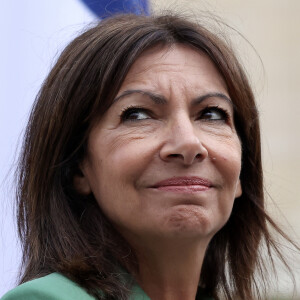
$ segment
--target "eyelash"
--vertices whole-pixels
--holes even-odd
[[[215,106],[208,106],[203,109],[200,114],[200,116],[202,116],[206,113],[210,111],[214,110],[221,114],[222,118],[223,119],[202,119],[208,122],[220,121],[224,122],[228,122],[230,118],[230,115],[228,111],[224,108],[222,108],[217,105]]]
[[[131,105],[129,106],[124,108],[119,116],[122,122],[131,121],[131,122],[138,121],[138,120],[126,118],[130,115],[129,114],[137,111],[141,111],[146,113],[150,115],[150,111],[142,107],[138,106]]]
[[[131,105],[129,106],[124,108],[121,113],[119,117],[122,123],[127,121],[131,122],[140,121],[136,119],[129,119],[128,117],[131,113],[136,112],[143,112],[151,116],[151,111],[142,107],[138,106]],[[222,118],[223,119],[206,119],[202,118],[207,122],[214,122],[218,121],[222,122],[226,122],[230,119],[230,115],[228,111],[227,110],[216,105],[217,106],[207,106],[201,110],[200,115],[199,113],[200,118],[202,116],[206,113],[210,111],[214,110],[221,114]]]

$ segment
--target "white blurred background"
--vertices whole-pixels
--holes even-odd
[[[176,0],[154,0],[150,2],[154,12],[160,13],[165,10],[173,10],[197,17],[207,15],[207,11],[218,15],[229,25],[236,29],[252,44],[253,48],[240,36],[232,30],[227,30],[235,45],[247,69],[256,94],[261,116],[265,186],[268,193],[268,207],[276,219],[293,238],[300,243],[300,35],[300,0],[255,0],[249,1],[227,0]],[[0,296],[15,285],[20,256],[20,248],[17,241],[15,222],[13,211],[13,172],[24,128],[30,108],[41,84],[62,49],[80,30],[96,19],[79,0],[49,1],[27,0],[25,1],[2,1],[0,12],[0,29],[2,42],[0,49],[0,170]],[[277,288],[281,294],[292,295],[292,285],[282,274],[280,284]],[[295,271],[299,289],[300,279],[299,265],[294,256],[292,266]]]

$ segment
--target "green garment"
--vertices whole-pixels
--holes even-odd
[[[14,289],[10,291],[1,298],[1,300],[95,300],[95,298],[87,293],[86,291],[74,282],[62,275],[57,273],[53,273],[48,275],[22,284]],[[151,300],[140,287],[136,283],[132,289],[131,294],[129,300]],[[204,296],[203,296],[198,293],[196,299],[203,300],[213,300]]]

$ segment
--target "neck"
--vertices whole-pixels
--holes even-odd
[[[143,243],[143,247],[135,247],[139,265],[139,272],[136,276],[138,282],[151,299],[160,300],[177,300],[181,299],[190,300],[195,298],[199,282],[201,269],[208,242],[182,240],[170,241],[163,240],[158,242]]]

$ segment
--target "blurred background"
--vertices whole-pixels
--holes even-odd
[[[176,11],[205,23],[214,23],[215,30],[225,32],[231,39],[247,70],[255,92],[260,112],[262,132],[263,158],[268,209],[275,218],[292,237],[296,241],[300,243],[300,91],[300,0],[255,0],[249,1],[227,0],[212,0],[208,1],[194,0],[153,0],[147,3],[150,11],[157,14],[167,11]],[[0,18],[1,42],[0,53],[0,139],[1,143],[0,152],[0,297],[8,290],[15,286],[20,258],[20,247],[17,240],[13,209],[13,174],[25,124],[32,104],[41,84],[61,51],[81,30],[97,20],[96,14],[81,0],[47,1],[30,0],[15,2],[3,1],[1,3]],[[274,285],[270,297],[278,299],[292,299],[293,292],[291,281],[282,273],[278,284]],[[289,254],[299,287],[300,283],[300,269],[299,258],[290,250]],[[228,26],[217,24],[211,20],[211,15],[218,15]],[[298,289],[293,299],[300,299]]]

